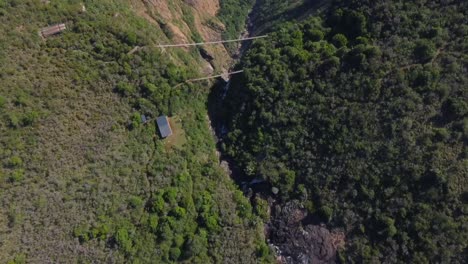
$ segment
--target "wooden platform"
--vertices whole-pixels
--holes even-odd
[[[65,30],[66,30],[66,25],[63,23],[59,24],[58,24],[51,26],[42,28],[40,31],[40,35],[45,38],[58,34]]]

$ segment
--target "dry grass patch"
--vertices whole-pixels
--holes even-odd
[[[177,116],[173,116],[173,117],[168,118],[172,129],[173,134],[169,137],[164,140],[165,144],[166,150],[169,150],[173,148],[173,147],[178,148],[182,148],[185,143],[187,142],[186,135],[186,134],[182,126],[182,120],[181,118]]]

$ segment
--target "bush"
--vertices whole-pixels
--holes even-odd
[[[327,222],[329,222],[331,220],[333,212],[333,209],[327,206],[323,206],[322,208],[321,206],[320,213],[323,219]]]
[[[135,129],[141,125],[142,123],[141,117],[140,113],[136,112],[134,113],[133,113],[131,121],[131,126],[130,124],[131,129]]]
[[[269,247],[265,244],[260,244],[257,248],[257,252],[256,252],[258,257],[261,258],[263,258],[269,255],[269,251],[270,251]]]
[[[415,59],[423,63],[427,62],[432,59],[436,52],[436,49],[434,44],[428,40],[426,40],[422,39],[422,40],[417,41],[414,50],[414,55]]]
[[[154,214],[150,214],[148,221],[149,222],[148,224],[152,231],[152,232],[156,232],[158,227],[159,220],[158,216]]]
[[[259,197],[256,197],[255,200],[255,210],[256,214],[260,216],[260,218],[262,218],[265,223],[269,221],[270,217],[269,210],[269,206],[268,201],[265,200]]]
[[[204,219],[204,223],[206,227],[210,232],[214,232],[219,231],[219,227],[218,223],[217,218],[216,216],[210,215],[211,216],[206,216]]]
[[[22,123],[23,126],[27,126],[31,125],[36,121],[39,119],[39,113],[35,111],[31,111],[27,113],[23,116],[21,124]]]
[[[7,101],[7,99],[5,97],[1,96],[0,97],[0,108],[2,108],[6,105]]]
[[[181,255],[181,250],[178,248],[171,248],[169,252],[169,256],[172,261],[177,261]]]
[[[14,259],[7,262],[7,264],[25,264],[27,263],[27,259],[25,254],[19,254],[17,255],[16,255]]]
[[[20,120],[16,114],[14,113],[9,113],[7,117],[9,126],[12,128],[18,128],[20,125]]]
[[[309,38],[313,41],[317,42],[323,40],[324,36],[324,34],[321,30],[315,29],[314,29],[307,32],[306,31],[306,36]]]
[[[23,180],[24,178],[24,170],[22,169],[17,169],[11,173],[9,178],[10,182],[14,183],[15,182],[19,182]]]
[[[332,42],[337,48],[346,47],[346,46],[348,42],[347,38],[342,34],[337,34],[332,38]]]
[[[137,36],[135,32],[131,31],[130,31],[126,33],[125,39],[126,43],[132,46],[133,46],[137,44]]]
[[[133,208],[138,208],[142,207],[143,203],[143,200],[139,197],[135,196],[131,196],[133,197],[130,197],[128,201],[129,205]]]
[[[18,156],[12,156],[9,161],[8,165],[10,166],[8,167],[17,167],[22,165],[23,163],[22,159]]]
[[[80,243],[84,243],[88,241],[90,239],[88,230],[87,228],[83,226],[78,226],[80,227],[76,227],[73,232],[74,237],[78,238],[80,242]]]
[[[184,208],[177,206],[173,211],[174,216],[179,219],[184,218],[186,216],[186,212],[185,208]]]
[[[134,86],[126,82],[119,82],[115,88],[116,92],[124,96],[130,96],[134,94],[135,94],[136,90]]]
[[[397,234],[397,230],[395,226],[395,220],[389,217],[384,217],[380,220],[384,227],[386,237],[392,237]]]
[[[115,235],[115,239],[118,245],[127,253],[131,252],[132,246],[132,242],[130,238],[129,237],[128,230],[124,228],[119,228],[116,233]]]
[[[464,100],[460,98],[449,98],[444,104],[444,111],[452,118],[461,118],[467,115],[468,113],[468,103]]]
[[[164,212],[165,204],[165,202],[161,195],[156,195],[152,198],[151,205],[150,212],[160,213]]]

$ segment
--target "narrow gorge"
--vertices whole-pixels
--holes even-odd
[[[261,264],[382,263],[465,263],[468,258],[468,174],[467,170],[468,116],[468,2],[457,0],[382,1],[362,0],[124,0],[79,1],[0,0],[0,263],[195,263]],[[249,37],[261,37],[251,41],[237,41]]]

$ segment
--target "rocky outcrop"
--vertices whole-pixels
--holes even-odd
[[[300,203],[296,201],[291,201],[282,206],[278,205],[275,208],[272,219],[268,230],[270,242],[275,248],[280,263],[285,263],[290,264],[294,263],[309,264],[317,264],[336,263],[336,258],[337,250],[344,245],[344,235],[340,232],[328,230],[325,226],[319,225],[303,225],[302,223],[307,215],[306,210],[301,207]]]

